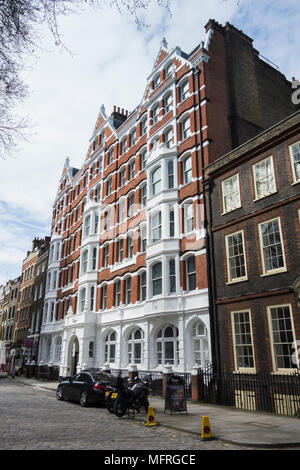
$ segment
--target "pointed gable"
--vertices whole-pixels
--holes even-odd
[[[103,104],[102,104],[100,108],[94,129],[93,134],[101,127],[106,120],[107,118],[105,111],[105,108]]]
[[[65,161],[63,170],[61,178],[64,178],[62,177],[66,174],[70,167],[70,160],[68,156]]]
[[[159,51],[156,60],[154,64],[154,69],[159,66],[162,61],[169,55],[168,45],[166,40],[164,37],[163,40],[162,39],[160,49]]]

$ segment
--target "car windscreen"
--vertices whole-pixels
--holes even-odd
[[[108,382],[110,381],[110,377],[107,375],[106,374],[94,373],[93,375],[92,373],[93,380],[96,382],[104,381]]]

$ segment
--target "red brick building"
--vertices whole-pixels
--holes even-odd
[[[23,345],[23,354],[26,346],[26,353],[26,359],[31,358],[31,351],[33,344],[33,338],[28,342],[28,336],[31,332],[32,316],[33,312],[32,307],[35,300],[35,279],[37,275],[36,266],[39,260],[40,255],[43,254],[49,245],[49,237],[45,237],[44,239],[36,238],[32,241],[32,249],[27,254],[22,264],[22,273],[19,288],[17,308],[14,330],[13,340],[15,349],[22,350],[20,349]],[[45,260],[43,268],[45,272],[47,268],[47,260]]]
[[[205,166],[294,111],[290,98],[290,84],[283,75],[260,58],[249,37],[229,24],[222,26],[212,20],[207,24],[205,39],[188,54],[177,47],[171,50],[163,40],[140,103],[131,113],[116,107],[110,116],[101,107],[82,168],[76,169],[66,160],[53,208],[51,247],[54,255],[48,267],[49,283],[45,298],[44,319],[39,359],[46,363],[53,362],[60,365],[63,377],[83,367],[100,367],[107,363],[116,368],[128,368],[131,363],[142,369],[160,369],[169,362],[177,371],[190,370],[195,363],[203,366],[211,360],[210,336],[211,328],[208,297],[206,240],[204,226],[205,207],[203,203],[202,177]]]

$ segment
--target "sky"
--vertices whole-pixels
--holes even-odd
[[[61,18],[59,24],[64,43],[71,53],[56,47],[52,36],[45,25],[39,29],[41,47],[33,57],[26,59],[26,69],[23,75],[30,92],[18,110],[20,114],[26,115],[31,123],[29,140],[21,144],[13,156],[0,161],[0,284],[21,274],[22,262],[31,246],[32,238],[50,235],[52,208],[65,160],[69,156],[71,166],[80,168],[84,162],[89,142],[101,105],[104,104],[108,116],[115,105],[131,111],[140,103],[163,37],[167,40],[169,49],[179,46],[184,52],[189,52],[205,38],[204,25],[212,18],[223,24],[228,21],[254,39],[254,46],[261,54],[279,67],[290,81],[293,76],[300,80],[299,46],[300,42],[300,6],[298,0],[209,0],[170,0],[171,16],[165,8],[152,0],[148,9],[141,11],[141,17],[148,26],[139,31],[134,19],[125,9],[120,12],[115,8],[104,6],[100,9],[88,8],[80,13]]]

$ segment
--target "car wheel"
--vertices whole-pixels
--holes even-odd
[[[86,391],[82,391],[81,395],[80,396],[80,404],[82,407],[86,407],[87,405],[87,395]]]
[[[63,394],[63,390],[62,386],[60,386],[57,388],[56,395],[57,400],[64,400]]]

